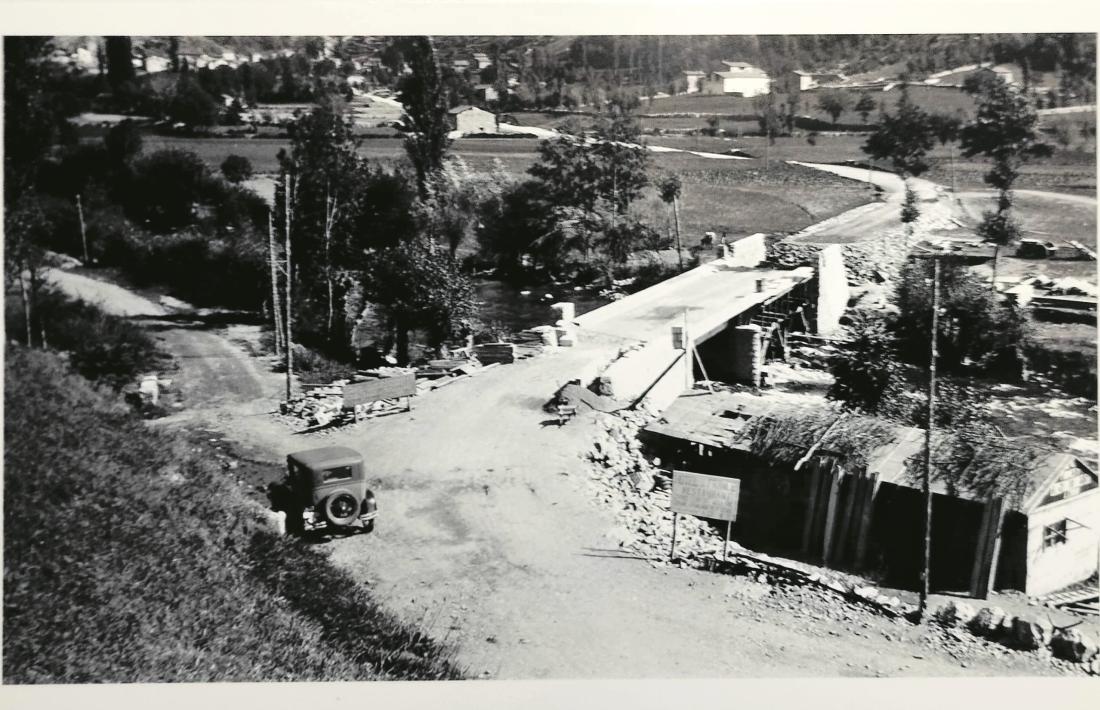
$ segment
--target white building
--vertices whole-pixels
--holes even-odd
[[[713,93],[718,93],[738,95],[751,97],[770,93],[771,80],[767,73],[755,66],[744,62],[722,61],[727,70],[716,72],[712,75]]]
[[[495,114],[472,106],[458,106],[448,111],[448,120],[452,131],[456,131],[461,134],[490,133],[497,133],[497,118]]]
[[[696,70],[687,70],[682,72],[684,76],[686,84],[686,93],[697,93],[701,91],[706,76],[705,72]]]

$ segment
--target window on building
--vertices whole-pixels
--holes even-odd
[[[1043,534],[1043,548],[1045,549],[1066,543],[1067,539],[1067,518],[1055,523],[1044,527]]]

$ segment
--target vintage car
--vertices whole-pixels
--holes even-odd
[[[377,504],[373,492],[367,488],[362,455],[349,447],[329,446],[292,453],[287,458],[287,479],[283,484],[272,487],[271,499],[274,508],[287,513],[287,531],[296,533],[324,529],[350,529],[359,527],[368,532],[372,532],[377,514]]]

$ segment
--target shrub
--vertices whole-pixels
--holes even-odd
[[[245,157],[233,154],[231,154],[222,162],[220,168],[225,179],[232,183],[240,183],[250,178],[253,173],[252,163]]]
[[[118,390],[135,380],[140,374],[163,367],[165,357],[159,352],[153,339],[140,327],[124,319],[106,314],[96,307],[80,301],[74,301],[55,291],[44,287],[37,296],[36,315],[46,333],[46,340],[50,348],[68,353],[69,360],[74,370],[93,382]],[[9,299],[6,309],[6,326],[10,332],[24,332],[24,311],[16,299]]]
[[[10,346],[5,369],[4,621],[3,674],[8,683],[165,682],[307,680],[450,679],[460,677],[446,650],[379,608],[361,586],[297,540],[276,537],[260,521],[258,508],[247,508],[234,482],[196,445],[171,432],[149,429],[112,400],[69,373],[55,355]]]

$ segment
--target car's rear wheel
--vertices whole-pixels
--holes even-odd
[[[358,502],[352,494],[345,492],[340,492],[326,499],[324,510],[327,521],[332,524],[342,526],[349,525],[357,519],[359,508]]]

